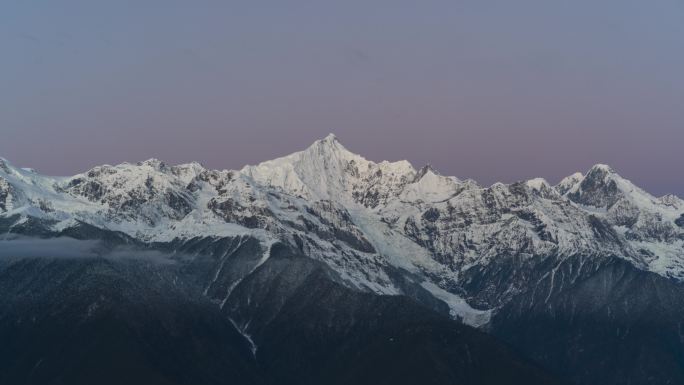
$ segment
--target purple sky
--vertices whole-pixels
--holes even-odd
[[[684,197],[684,0],[462,0],[228,1],[210,0],[194,1],[6,0],[0,6],[0,156],[48,174],[72,174],[97,164],[158,158],[174,163],[196,160],[211,168],[237,168],[302,149],[333,131],[349,149],[374,160],[410,159],[417,167],[429,162],[442,173],[489,183],[543,176],[551,182],[600,162],[610,164],[624,176],[657,195],[672,192]]]

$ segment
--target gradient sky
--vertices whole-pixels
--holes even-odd
[[[159,158],[171,164],[196,160],[211,168],[237,168],[305,148],[315,140],[333,131],[348,148],[373,160],[407,159],[418,167],[428,162],[444,174],[473,178],[485,184],[542,176],[553,182],[577,170],[584,171],[595,163],[608,163],[626,177],[657,195],[672,192],[684,197],[684,0],[423,0],[343,1],[79,0],[5,0],[0,3],[0,155],[18,165],[35,168],[46,174],[72,174],[98,164]]]

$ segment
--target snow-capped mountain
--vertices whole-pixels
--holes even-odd
[[[332,268],[349,288],[383,294],[405,294],[426,304],[447,304],[450,315],[474,326],[486,325],[493,314],[516,294],[535,285],[551,294],[556,284],[572,277],[556,277],[557,268],[565,263],[577,263],[573,274],[581,274],[584,267],[612,258],[622,259],[639,269],[679,280],[684,279],[684,201],[674,196],[654,197],[603,165],[595,165],[585,174],[575,173],[554,186],[541,179],[483,187],[472,181],[443,176],[428,166],[416,170],[408,161],[374,163],[347,150],[332,134],[303,151],[239,170],[227,171],[209,170],[196,163],[171,166],[154,159],[139,163],[101,166],[71,177],[47,177],[0,160],[0,215],[7,232],[30,234],[58,234],[85,224],[102,230],[120,232],[144,244],[179,242],[200,237],[252,237],[262,243],[262,262],[269,258],[271,246],[281,242]],[[227,289],[215,300],[225,303],[232,289]],[[233,278],[232,288],[253,268]]]

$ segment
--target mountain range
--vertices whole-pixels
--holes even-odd
[[[416,169],[407,161],[375,163],[347,150],[332,134],[302,151],[239,170],[210,170],[197,163],[170,166],[158,160],[99,166],[72,177],[49,177],[0,159],[0,281],[0,355],[0,383],[283,384],[392,384],[684,384],[684,200],[672,195],[654,197],[604,164],[567,177],[555,186],[540,178],[486,187],[474,181],[441,175],[429,166]]]

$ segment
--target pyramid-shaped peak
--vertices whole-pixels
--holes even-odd
[[[323,138],[315,141],[310,147],[320,147],[335,148],[335,147],[344,149],[344,147],[340,142],[336,135],[332,133],[329,134]]]
[[[605,164],[595,164],[587,173],[581,182],[571,188],[567,194],[568,198],[575,202],[589,206],[609,208],[618,201],[624,197],[629,196],[637,200],[646,201],[650,201],[655,199],[647,193],[633,184],[633,183],[619,175],[613,168]]]
[[[428,174],[432,174],[438,176],[440,175],[432,166],[433,165],[429,164],[429,163],[420,168],[416,174],[415,179],[417,181],[424,177],[424,176]]]
[[[331,133],[321,139],[316,140],[309,148],[316,147],[324,146],[328,147],[337,146],[341,146],[341,144],[339,140],[335,134]]]
[[[311,156],[329,158],[337,158],[348,159],[362,158],[361,156],[350,151],[345,147],[342,144],[334,134],[330,134],[325,137],[316,141],[304,151],[301,153]]]
[[[599,163],[592,166],[583,178],[582,183],[588,184],[592,183],[596,183],[600,181],[604,181],[606,183],[611,180],[620,181],[625,180],[622,176],[618,174],[614,168],[606,164]]]
[[[593,173],[612,174],[616,174],[616,171],[610,166],[606,164],[603,164],[599,163],[591,167],[587,174],[588,175]]]
[[[429,163],[425,164],[420,170],[424,173],[430,172],[437,175],[440,175],[438,171]]]

